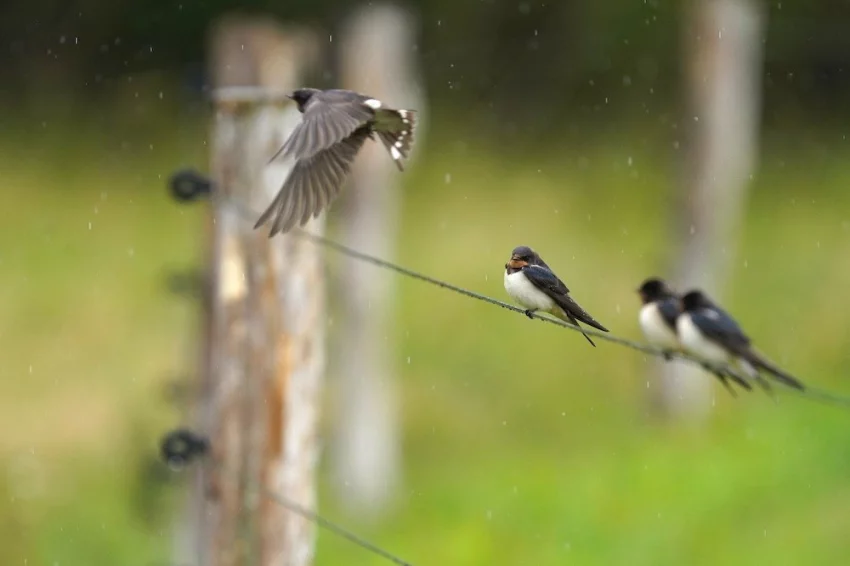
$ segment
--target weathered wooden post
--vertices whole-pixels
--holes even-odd
[[[317,438],[319,395],[324,369],[325,297],[320,248],[290,235],[268,239],[266,229],[253,230],[253,218],[245,218],[245,208],[261,211],[274,196],[288,172],[289,163],[266,164],[301,117],[283,93],[297,87],[304,67],[315,60],[316,42],[307,31],[280,29],[266,19],[225,19],[214,29],[210,39],[214,116],[211,137],[212,211],[209,294],[206,300],[207,339],[199,411],[200,429],[210,434],[212,464],[200,470],[190,537],[197,551],[192,562],[206,566],[303,566],[312,562],[315,526],[264,497],[263,490],[268,488],[312,509],[315,505],[314,470],[319,450]],[[323,233],[323,216],[305,226],[312,232]]]
[[[684,36],[688,111],[683,120],[689,137],[674,241],[682,242],[674,267],[672,281],[681,292],[697,285],[719,299],[735,251],[741,217],[744,213],[749,180],[756,163],[761,94],[762,50],[765,10],[757,0],[692,0],[685,13]],[[710,389],[715,381],[706,377],[700,368],[683,362],[672,362],[661,367],[662,385],[654,400],[664,412],[702,418],[710,408]]]
[[[394,297],[394,278],[346,257],[340,264],[346,280],[333,294],[339,301],[340,318],[337,351],[344,362],[332,367],[335,387],[335,427],[332,454],[337,490],[342,500],[360,512],[380,510],[396,485],[400,468],[400,448],[393,362],[395,343],[391,320]],[[393,4],[375,4],[357,9],[343,27],[339,43],[342,86],[378,97],[388,104],[417,109],[417,127],[412,158],[421,146],[424,129],[424,108],[416,62],[416,19],[406,10]],[[390,260],[395,255],[403,178],[380,144],[366,144],[353,167],[351,187],[340,200],[342,238],[350,246]]]

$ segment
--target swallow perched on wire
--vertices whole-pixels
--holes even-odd
[[[681,298],[660,278],[653,277],[644,281],[638,289],[643,304],[639,313],[639,324],[645,337],[650,344],[662,349],[665,360],[669,361],[672,357],[672,352],[683,350],[677,330],[677,321],[681,313]],[[721,383],[733,396],[737,396],[728,379],[733,380],[747,390],[751,390],[752,386],[747,382],[737,375],[713,369],[707,364],[703,364],[704,368],[717,376]]]
[[[403,171],[402,160],[407,158],[413,141],[413,134],[416,123],[415,110],[399,110],[388,108],[378,99],[349,90],[301,88],[287,96],[297,103],[298,109],[303,115],[302,120],[271,160],[281,157],[295,157],[295,164],[277,195],[255,225],[255,229],[271,220],[270,237],[290,230],[296,225],[301,226],[324,210],[336,198],[357,154],[367,139],[378,137],[399,169]]]
[[[665,359],[669,361],[673,352],[681,349],[676,330],[676,321],[680,312],[679,298],[663,279],[653,277],[645,280],[637,290],[642,302],[642,306],[639,312],[639,325],[647,341],[663,351]]]
[[[685,350],[700,359],[718,366],[727,366],[738,369],[744,374],[759,383],[767,392],[771,392],[770,384],[759,372],[764,370],[778,381],[790,387],[803,391],[805,387],[800,381],[778,368],[754,350],[750,339],[744,333],[736,321],[722,309],[711,301],[704,293],[698,290],[691,290],[680,299],[682,312],[677,320],[677,330],[680,342]]]
[[[504,287],[513,300],[526,308],[525,314],[531,318],[535,311],[541,310],[573,324],[581,330],[578,320],[603,332],[608,332],[607,328],[597,321],[572,299],[566,286],[553,272],[537,253],[527,246],[520,246],[513,249],[510,261],[505,264]],[[589,336],[582,331],[582,333],[591,345],[596,346]]]

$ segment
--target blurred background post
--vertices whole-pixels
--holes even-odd
[[[339,354],[332,363],[335,384],[333,461],[337,494],[352,508],[362,514],[381,511],[399,482],[401,452],[395,363],[398,344],[393,317],[396,300],[396,277],[349,258],[341,258],[338,263],[340,273],[334,294],[340,314],[335,350]],[[417,42],[418,28],[415,16],[407,9],[392,3],[360,5],[345,20],[339,42],[340,87],[371,94],[391,106],[417,109],[416,144],[405,167],[410,169],[424,140],[426,112],[418,69],[417,52],[410,47]],[[400,173],[381,144],[366,144],[354,166],[349,189],[341,198],[337,210],[340,225],[339,238],[352,247],[391,261],[395,260],[400,226],[401,203],[403,196]]]
[[[681,193],[673,210],[675,228],[671,242],[678,248],[671,271],[671,283],[681,292],[700,287],[722,305],[730,270],[735,263],[741,221],[745,216],[747,193],[756,169],[760,126],[765,8],[759,0],[689,0],[684,12],[683,33],[685,111],[681,121],[686,146],[681,165]],[[666,413],[701,420],[710,413],[713,383],[700,377],[705,372],[697,366],[676,361],[667,364],[659,361],[654,365],[662,371],[661,387],[652,388],[657,406]]]

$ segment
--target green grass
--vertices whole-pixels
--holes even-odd
[[[321,510],[416,564],[648,564],[831,564],[847,558],[850,496],[850,414],[786,395],[776,405],[759,393],[733,400],[715,385],[716,405],[706,425],[657,422],[648,410],[649,362],[640,354],[603,342],[591,349],[582,337],[418,282],[398,278],[395,359],[402,398],[405,476],[389,516],[370,524],[337,507],[323,473]],[[205,123],[186,120],[175,130],[170,109],[152,106],[137,116],[122,114],[77,134],[59,124],[0,138],[5,163],[0,202],[6,221],[0,225],[0,334],[5,354],[0,369],[0,521],[0,561],[4,564],[145,566],[167,559],[172,536],[169,508],[181,489],[167,489],[150,463],[159,434],[182,416],[162,398],[166,380],[192,368],[196,322],[193,305],[164,292],[165,270],[197,264],[202,248],[201,207],[179,206],[167,200],[163,180],[177,165],[205,163]],[[534,246],[567,282],[577,299],[617,334],[637,339],[635,286],[648,274],[663,274],[675,152],[666,138],[635,129],[583,146],[562,146],[547,154],[494,155],[485,139],[443,137],[435,123],[422,158],[403,176],[404,210],[398,259],[401,264],[502,299],[502,266],[514,245]],[[850,293],[850,198],[847,148],[780,147],[770,142],[752,191],[725,302],[764,351],[811,384],[850,393]],[[317,565],[385,563],[326,532],[320,532]]]

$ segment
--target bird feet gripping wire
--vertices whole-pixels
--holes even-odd
[[[524,313],[529,319],[533,319],[534,318],[533,314],[535,313],[537,309],[526,309],[524,312]]]

